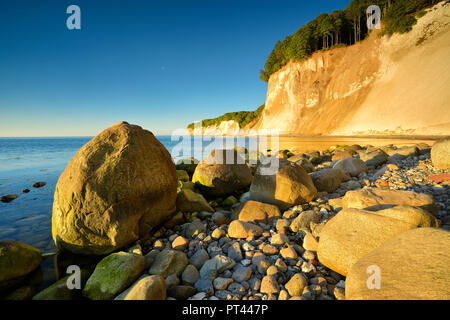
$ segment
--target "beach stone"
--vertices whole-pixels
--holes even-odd
[[[67,275],[41,291],[32,297],[32,300],[76,300],[81,299],[82,295],[82,291],[78,289],[69,289],[67,285],[67,281],[71,275]],[[85,269],[81,269],[81,276],[80,280],[81,287],[84,287],[86,282],[91,274],[92,273]]]
[[[217,277],[219,278],[215,278],[213,282],[214,288],[218,290],[225,290],[230,284],[234,282],[235,281],[231,278],[227,278]]]
[[[317,190],[308,174],[302,167],[283,159],[278,159],[278,171],[270,167],[270,163],[259,165],[256,172],[250,187],[250,196],[251,200],[277,205],[281,210],[285,210],[293,206],[309,202],[317,197]]]
[[[206,227],[202,222],[200,219],[197,219],[192,222],[188,224],[187,228],[185,233],[188,238],[192,238],[202,233],[206,232]]]
[[[419,208],[403,205],[373,212],[379,215],[392,218],[406,222],[417,226],[418,227],[438,227],[439,223],[437,219],[431,214],[429,212]]]
[[[250,200],[245,203],[239,214],[239,220],[246,222],[261,222],[266,223],[272,221],[277,218],[281,216],[280,211],[277,206],[260,202]]]
[[[366,165],[369,166],[377,167],[387,162],[388,158],[387,154],[381,150],[380,151],[379,149],[374,151],[365,153],[360,153],[360,159],[365,162]]]
[[[314,171],[314,166],[310,161],[305,158],[303,154],[299,154],[301,155],[296,155],[289,158],[287,160],[296,164],[300,166],[308,173],[310,173]]]
[[[312,210],[307,210],[309,211],[304,211],[299,214],[291,223],[290,225],[290,229],[295,233],[299,231],[301,229],[305,229],[305,228],[309,229],[310,225],[311,222],[318,223],[320,220],[320,213],[317,212]]]
[[[156,257],[160,252],[160,250],[154,249],[153,249],[144,256],[146,264],[146,269],[147,269],[152,265],[156,258]]]
[[[171,274],[181,275],[184,269],[188,264],[188,259],[185,253],[177,250],[169,249],[165,249],[156,256],[155,260],[151,266],[148,273],[151,275],[159,275],[165,278],[166,277]]]
[[[278,248],[272,245],[266,244],[265,244],[262,249],[263,253],[267,255],[274,255],[278,254]]]
[[[431,158],[433,166],[437,169],[449,169],[450,167],[450,139],[444,139],[435,143],[431,149]]]
[[[247,238],[251,236],[258,237],[262,235],[263,231],[261,227],[251,223],[237,220],[235,220],[230,223],[228,230],[228,236],[231,238]]]
[[[229,207],[233,206],[234,205],[239,202],[235,197],[231,195],[232,196],[228,196],[222,203],[222,206]]]
[[[178,160],[176,164],[176,169],[179,170],[184,170],[190,175],[192,175],[194,172],[196,167],[199,162],[197,159],[193,158],[181,158],[183,159]]]
[[[180,284],[180,280],[177,274],[175,273],[171,274],[169,274],[165,279],[165,284],[167,289],[171,288],[172,287],[176,286]]]
[[[335,161],[347,158],[352,158],[353,156],[352,152],[351,152],[347,150],[342,150],[344,151],[338,151],[334,153],[332,157],[332,161]]]
[[[152,275],[150,276],[146,276],[140,279],[134,283],[131,287],[121,294],[114,299],[116,300],[166,300],[166,285],[163,277],[156,275]]]
[[[206,261],[210,258],[208,253],[205,249],[201,248],[196,251],[189,260],[189,263],[193,265],[198,269],[200,269]]]
[[[228,250],[227,254],[229,258],[237,262],[239,262],[243,259],[242,252],[239,242],[235,241],[234,241],[228,249]]]
[[[212,216],[212,221],[213,219],[214,223],[218,225],[218,226],[229,223],[229,219],[221,212],[215,212]]]
[[[6,203],[8,203],[18,198],[20,196],[16,195],[14,195],[8,194],[10,195],[5,195],[1,197],[0,196],[0,201]]]
[[[222,229],[220,228],[216,228],[216,230],[215,228],[211,234],[211,236],[212,238],[217,240],[225,236],[226,236],[226,232]]]
[[[448,181],[450,181],[450,174],[448,173],[445,173],[441,174],[435,175],[428,177],[428,180],[433,182],[436,183],[440,183]]]
[[[198,280],[200,276],[199,272],[195,266],[190,264],[191,265],[187,265],[182,274],[182,278],[181,276],[182,281],[188,284],[193,284]]]
[[[279,285],[276,278],[273,276],[264,276],[264,278],[262,279],[260,291],[261,293],[272,294],[279,293],[280,289]]]
[[[135,281],[143,272],[145,268],[145,258],[142,256],[124,252],[118,252],[109,255],[101,260],[96,266],[94,271],[87,281],[82,293],[84,297],[86,297],[92,300],[111,300]]]
[[[334,164],[333,168],[342,170],[345,173],[350,175],[351,176],[355,177],[362,173],[363,172],[367,172],[368,170],[366,163],[360,159],[356,158],[347,158],[340,160]]]
[[[42,260],[42,255],[40,250],[22,242],[16,241],[0,241],[0,289],[11,287],[21,280],[25,276],[39,267]]]
[[[40,188],[46,185],[46,182],[37,182],[33,184],[32,187],[36,188]]]
[[[245,188],[251,184],[252,176],[250,169],[245,163],[244,159],[234,150],[217,149],[219,150],[214,150],[204,159],[198,164],[192,177],[192,181],[197,184],[203,194],[211,196],[221,196],[229,194]]]
[[[280,251],[280,255],[285,259],[292,259],[294,260],[298,258],[298,255],[294,248],[292,246],[288,246],[290,247],[282,248]]]
[[[392,190],[387,190],[379,188],[371,188],[367,187],[360,190],[352,191],[348,191],[343,198],[342,203],[343,208],[353,208],[373,210],[377,210],[398,205],[405,205],[418,207],[426,210],[436,216],[438,212],[438,208],[433,198],[427,194],[412,192],[414,191]]]
[[[407,231],[387,241],[363,257],[351,267],[345,282],[345,296],[347,300],[450,300],[450,250],[450,232],[441,229],[431,228],[419,228]],[[376,266],[381,273],[381,280],[379,289],[370,289],[367,284],[376,285],[376,281],[367,278],[371,275],[367,271],[370,266]]]
[[[205,199],[202,195],[194,192],[188,189],[184,189],[179,192],[177,196],[176,203],[177,210],[184,212],[198,212],[203,211],[210,212],[214,212],[214,210]]]
[[[179,236],[173,240],[172,244],[172,248],[176,250],[184,251],[188,246],[189,245],[189,241],[183,237],[181,236]]]
[[[183,170],[176,170],[177,172],[178,180],[181,181],[186,182],[190,180],[189,177],[189,173],[188,175],[187,171]]]
[[[300,273],[295,273],[285,285],[285,287],[288,292],[290,296],[301,296],[305,287],[307,287],[308,283],[307,279]]]
[[[342,170],[333,168],[334,169],[323,169],[309,174],[312,179],[317,190],[320,191],[332,192],[338,189],[342,182],[344,178],[344,174]]]
[[[271,238],[271,245],[283,245],[290,242],[288,236],[284,234],[276,233],[278,234],[274,234]]]
[[[404,221],[381,215],[374,212],[356,209],[343,209],[326,224],[320,235],[318,250],[318,258],[321,263],[330,269],[342,275],[346,276],[351,266],[366,254],[372,251],[391,238],[407,230],[418,227],[419,226]]]
[[[171,217],[174,211],[177,191],[177,176],[175,167],[170,154],[151,132],[125,122],[120,122],[103,131],[81,148],[67,166],[57,182],[54,196],[52,226],[53,237],[58,248],[81,254],[92,254],[103,255],[124,247],[128,246]]]
[[[310,251],[317,251],[318,247],[318,242],[314,236],[309,232],[308,231],[303,239],[303,243],[302,245],[305,250]]]
[[[261,274],[266,274],[267,269],[269,268],[271,264],[269,262],[264,254],[260,252],[256,252],[253,256],[251,262],[252,260],[252,265],[255,270]]]
[[[217,255],[205,262],[200,270],[200,277],[206,279],[211,279],[215,278],[218,274],[226,270],[233,268],[236,264],[235,261],[223,255]]]
[[[167,295],[176,299],[177,300],[185,300],[192,296],[196,293],[196,289],[194,287],[185,285],[178,285],[167,289]]]
[[[246,281],[250,279],[252,275],[252,269],[249,267],[245,267],[241,265],[238,265],[232,275],[232,278],[237,282],[241,282]]]

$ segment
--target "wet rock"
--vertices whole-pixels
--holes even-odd
[[[21,281],[23,277],[29,274],[37,268],[38,268],[42,260],[41,251],[31,246],[21,242],[15,241],[0,241],[0,289],[8,288],[16,284]]]

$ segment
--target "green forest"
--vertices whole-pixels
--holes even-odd
[[[415,23],[417,22],[417,18],[425,14],[424,9],[439,2],[439,0],[352,0],[344,10],[337,10],[330,13],[324,13],[320,14],[313,20],[303,26],[293,34],[288,36],[282,41],[278,41],[267,59],[263,70],[260,71],[260,79],[263,81],[268,81],[271,74],[277,71],[291,60],[301,60],[309,56],[316,51],[321,50],[327,50],[334,47],[340,46],[351,45],[364,39],[370,32],[367,27],[367,8],[372,5],[376,5],[380,7],[381,11],[381,19],[384,26],[380,35],[391,35],[395,33],[404,33],[410,31]]]
[[[242,128],[260,116],[265,105],[263,103],[257,110],[253,111],[245,111],[233,112],[227,113],[219,117],[212,119],[208,119],[202,120],[202,126],[205,127],[213,125],[219,125],[223,121],[228,121],[233,120],[239,123],[240,128]],[[194,123],[188,124],[188,129],[194,129]]]
[[[379,36],[390,35],[397,33],[404,33],[410,31],[419,18],[425,14],[424,9],[441,1],[439,0],[352,0],[344,10],[337,10],[330,13],[319,14],[316,18],[303,26],[293,34],[287,37],[282,41],[278,41],[266,61],[264,70],[260,70],[260,79],[267,82],[271,74],[277,71],[291,60],[301,60],[306,58],[316,51],[329,49],[340,46],[352,45],[364,39],[370,32],[367,27],[367,8],[372,5],[380,6],[383,29]],[[230,112],[216,118],[202,120],[202,126],[218,125],[223,121],[235,120],[242,128],[261,115],[264,105],[253,111]],[[190,123],[187,128],[194,129],[194,123]]]

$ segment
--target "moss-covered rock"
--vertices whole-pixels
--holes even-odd
[[[82,298],[82,289],[85,284],[91,273],[90,271],[86,270],[81,270],[81,288],[79,289],[74,288],[69,290],[67,283],[68,280],[71,275],[67,275],[45,289],[36,294],[32,299],[35,300],[77,300]]]
[[[214,210],[208,203],[202,195],[194,192],[188,189],[185,189],[178,193],[176,204],[178,210],[184,212],[197,212],[201,211],[214,212]]]
[[[134,282],[143,272],[145,268],[145,259],[143,256],[124,252],[119,252],[111,254],[100,261],[97,265],[93,273],[88,280],[84,289],[83,290],[83,296],[93,300],[108,300],[112,299]]]
[[[177,172],[178,179],[179,181],[183,181],[186,182],[190,180],[187,171],[183,170],[176,170]]]
[[[18,283],[25,276],[37,268],[38,268],[42,260],[42,256],[41,251],[27,244],[16,241],[0,241],[0,290],[8,288]]]

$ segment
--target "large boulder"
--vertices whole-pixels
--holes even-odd
[[[249,186],[252,180],[252,175],[249,167],[245,164],[245,160],[241,157],[237,151],[232,149],[217,149],[219,150],[214,150],[204,159],[200,162],[196,168],[192,178],[192,181],[197,184],[199,188],[205,195],[214,196],[223,196],[243,189]]]
[[[363,172],[367,172],[368,170],[367,166],[363,160],[356,158],[344,158],[335,163],[333,167],[335,169],[339,169],[348,174],[351,176],[357,176]]]
[[[41,251],[27,244],[16,241],[0,241],[0,290],[11,287],[19,282],[27,275],[39,267],[42,260]]]
[[[341,183],[344,178],[344,174],[342,170],[333,168],[334,169],[324,169],[309,174],[312,179],[317,190],[320,191],[332,192],[336,190],[340,187]]]
[[[405,205],[419,207],[437,216],[438,208],[433,198],[427,194],[417,193],[412,191],[392,190],[387,190],[379,188],[362,188],[364,189],[353,191],[348,191],[343,198],[342,204],[343,208],[354,208],[372,210],[377,210],[399,205]]]
[[[267,222],[280,217],[281,215],[280,211],[277,206],[251,200],[246,202],[239,213],[239,220],[247,222],[253,221],[256,222],[262,222],[267,223]]]
[[[309,202],[317,197],[317,190],[311,178],[308,174],[302,167],[283,159],[277,159],[278,168],[272,168],[272,162],[262,163],[258,167],[250,187],[250,199],[276,205],[282,210],[284,210],[293,206]]]
[[[347,300],[450,300],[450,232],[444,230],[432,228],[420,228],[407,231],[389,240],[363,257],[351,267],[345,282],[345,296]],[[377,271],[379,276],[379,287],[373,287],[377,285]]]
[[[103,131],[80,149],[61,175],[56,186],[53,206],[52,229],[54,241],[59,248],[82,254],[107,254],[132,243],[169,218],[175,210],[175,204],[177,193],[177,173],[170,154],[151,132],[125,122],[120,122]]]
[[[97,265],[93,273],[89,278],[83,290],[83,296],[84,296],[92,300],[110,300],[126,289],[129,286],[142,274],[145,268],[145,258],[141,255],[137,255],[132,253],[122,252],[118,252],[109,255],[101,260]]]
[[[320,234],[318,249],[318,257],[320,262],[329,268],[343,275],[347,275],[349,268],[365,255],[378,247],[391,238],[398,235],[407,230],[419,227],[429,227],[433,220],[430,219],[427,224],[426,219],[430,217],[428,213],[422,210],[423,219],[417,218],[421,213],[419,212],[399,214],[398,211],[392,211],[391,209],[383,210],[384,212],[375,212],[356,209],[343,209],[325,225]]]
[[[450,167],[450,139],[445,139],[439,141],[434,144],[431,150],[431,158],[433,166],[437,169],[449,169]]]

